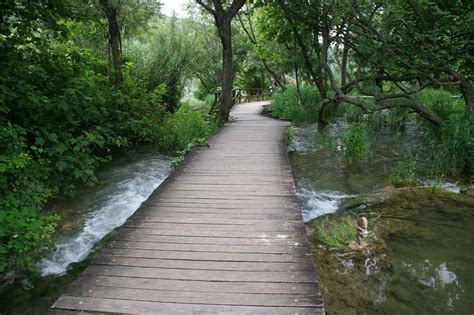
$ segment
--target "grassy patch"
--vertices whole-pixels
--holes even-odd
[[[406,186],[414,186],[418,184],[417,172],[418,168],[417,163],[418,156],[412,150],[408,150],[401,161],[397,163],[392,174],[390,179],[392,184],[397,187]]]
[[[356,239],[356,221],[346,217],[334,217],[330,219],[324,218],[315,224],[316,226],[314,236],[316,241],[322,243],[327,246],[331,248],[338,248],[346,246],[352,241]]]

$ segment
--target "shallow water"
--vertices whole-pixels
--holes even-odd
[[[357,210],[369,217],[369,225],[380,238],[383,250],[365,258],[318,248],[315,251],[315,262],[318,266],[327,311],[333,314],[474,314],[474,236],[474,202],[467,205],[455,200],[460,188],[454,183],[444,183],[443,188],[448,193],[411,195],[401,195],[399,199]],[[295,128],[290,157],[290,161],[296,181],[298,199],[306,222],[337,211],[339,201],[347,196],[357,196],[366,194],[390,185],[390,176],[395,165],[402,157],[402,153],[409,148],[416,148],[421,157],[425,157],[421,132],[413,124],[400,133],[387,128],[374,132],[373,153],[361,161],[348,166],[337,143],[332,143],[333,149],[327,149],[327,136],[318,132],[315,126]],[[420,176],[425,184],[430,184],[423,178],[425,165],[420,163]],[[338,126],[332,126],[338,133]]]
[[[346,163],[340,144],[334,141],[329,144],[327,133],[333,134],[340,133],[344,126],[338,125],[332,125],[323,133],[319,132],[315,124],[302,127],[294,127],[294,139],[290,147],[289,157],[296,183],[297,193],[305,222],[327,213],[332,213],[336,211],[338,201],[348,196],[367,193],[390,185],[390,177],[397,162],[401,160],[407,149],[416,149],[420,157],[419,165],[421,180],[427,174],[423,170],[424,164],[423,159],[427,154],[423,141],[421,131],[417,129],[416,125],[408,125],[402,133],[389,128],[385,128],[373,132],[371,148],[371,152],[366,158],[352,164]],[[459,187],[453,183],[443,183],[443,188],[453,191],[459,192]],[[428,180],[423,181],[429,184]]]
[[[4,288],[0,292],[0,314],[40,314],[46,311],[64,289],[87,264],[86,259],[96,246],[105,236],[125,222],[166,178],[171,171],[170,162],[168,158],[158,153],[157,147],[151,146],[142,146],[128,151],[117,154],[112,161],[100,169],[97,175],[99,183],[92,187],[80,187],[74,198],[59,202],[53,206],[54,210],[63,217],[63,221],[56,236],[56,250],[37,263],[42,277],[32,282],[18,282],[11,286]]]

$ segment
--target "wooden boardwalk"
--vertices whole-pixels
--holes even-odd
[[[118,231],[110,245],[100,250],[90,264],[80,276],[52,306],[51,313],[56,314],[82,312],[173,314],[323,314],[324,310],[316,275],[310,255],[307,237],[295,195],[294,185],[285,147],[287,123],[260,115],[263,103],[251,103],[236,106],[232,113],[237,120],[228,124],[210,139],[210,148],[201,148],[191,153],[180,166]]]

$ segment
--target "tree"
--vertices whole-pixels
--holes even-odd
[[[218,117],[219,123],[224,123],[228,121],[230,111],[233,104],[232,96],[233,82],[233,64],[232,41],[231,21],[245,3],[245,0],[233,0],[231,4],[225,9],[221,0],[212,0],[212,4],[207,1],[196,0],[202,7],[212,14],[214,18],[216,27],[217,27],[222,46],[223,65],[222,78],[222,89]]]
[[[120,29],[118,24],[117,15],[117,9],[111,5],[110,5],[108,0],[100,0],[100,4],[105,15],[108,23],[108,39],[109,45],[111,52],[112,57],[111,62],[113,68],[113,72],[114,82],[117,88],[123,86],[123,77],[121,59],[121,40]]]

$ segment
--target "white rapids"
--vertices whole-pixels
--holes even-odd
[[[85,212],[82,221],[76,222],[77,226],[72,234],[65,235],[56,240],[56,251],[50,256],[42,259],[39,264],[42,276],[64,274],[72,263],[80,262],[86,259],[96,243],[109,233],[124,223],[166,178],[171,170],[169,160],[165,157],[156,153],[146,153],[144,154],[137,154],[121,165],[113,166],[99,174],[99,179],[103,178],[99,185],[80,193],[72,201],[78,200],[72,206],[75,211]]]

